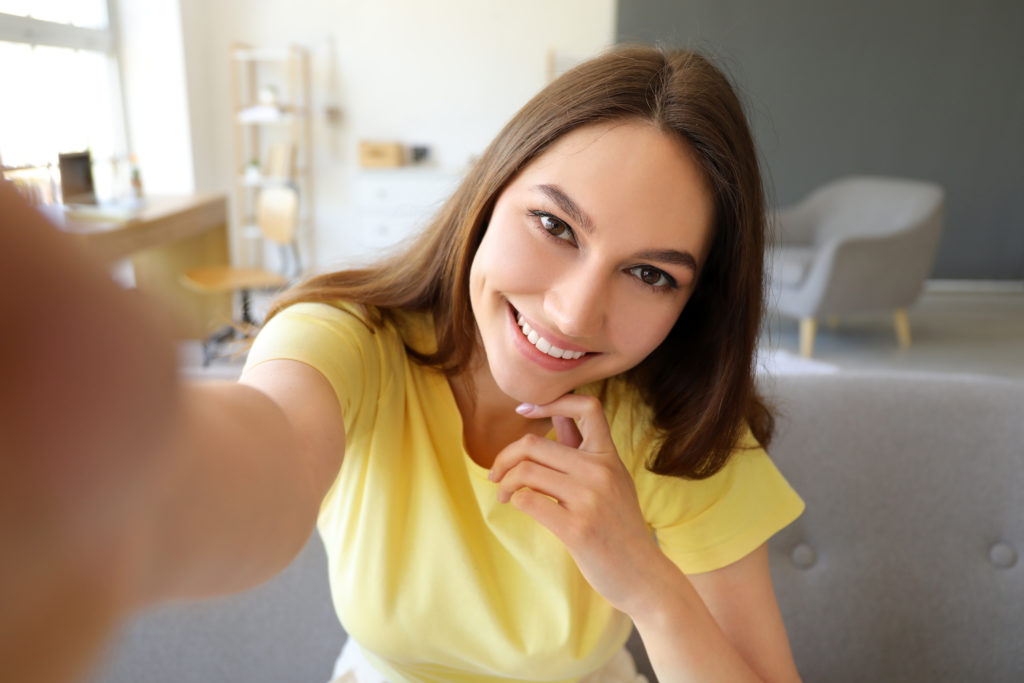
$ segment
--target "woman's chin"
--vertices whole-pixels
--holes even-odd
[[[511,381],[499,386],[504,393],[517,403],[529,403],[537,405],[544,405],[552,402],[564,395],[572,391],[573,387],[556,387],[549,384],[542,387],[525,385],[522,381]]]

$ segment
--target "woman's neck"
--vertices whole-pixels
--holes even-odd
[[[467,370],[449,378],[449,383],[462,419],[464,445],[468,454],[480,466],[490,468],[499,452],[509,444],[528,433],[546,435],[551,429],[550,419],[533,420],[522,417],[514,411],[519,402],[506,394],[496,384],[485,360],[474,359]]]

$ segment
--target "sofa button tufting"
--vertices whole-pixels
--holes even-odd
[[[805,569],[811,568],[817,562],[817,553],[811,546],[805,543],[800,543],[792,549],[791,557],[792,561],[798,568]]]
[[[1003,541],[993,544],[989,551],[989,558],[992,564],[997,568],[1006,569],[1013,567],[1017,562],[1018,558],[1017,554],[1013,547]]]

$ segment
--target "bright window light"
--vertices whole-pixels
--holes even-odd
[[[112,64],[106,54],[60,48],[0,42],[0,63],[17,64],[17,68],[0,70],[0,92],[4,93],[8,105],[0,108],[0,130],[6,131],[0,140],[0,154],[6,166],[19,166],[44,163],[53,160],[58,152],[91,149],[96,160],[111,156],[117,149],[113,123],[120,120],[113,108],[116,97],[110,88]]]
[[[107,24],[107,0],[0,0],[0,65],[0,100],[0,160],[6,177],[32,187],[32,195],[45,203],[57,200],[52,188],[60,186],[56,160],[61,152],[91,151],[96,192],[99,197],[112,197],[121,193],[128,172],[116,54]]]
[[[0,13],[89,28],[106,28],[108,23],[107,0],[0,0]]]

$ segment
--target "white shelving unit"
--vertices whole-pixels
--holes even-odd
[[[232,45],[230,57],[236,178],[235,182],[232,238],[236,264],[242,267],[260,267],[264,265],[264,246],[261,233],[255,225],[255,206],[260,191],[267,186],[286,184],[296,188],[299,198],[299,223],[297,235],[300,251],[308,254],[314,239],[310,72],[309,53],[297,45],[279,49],[263,49],[244,44]]]

